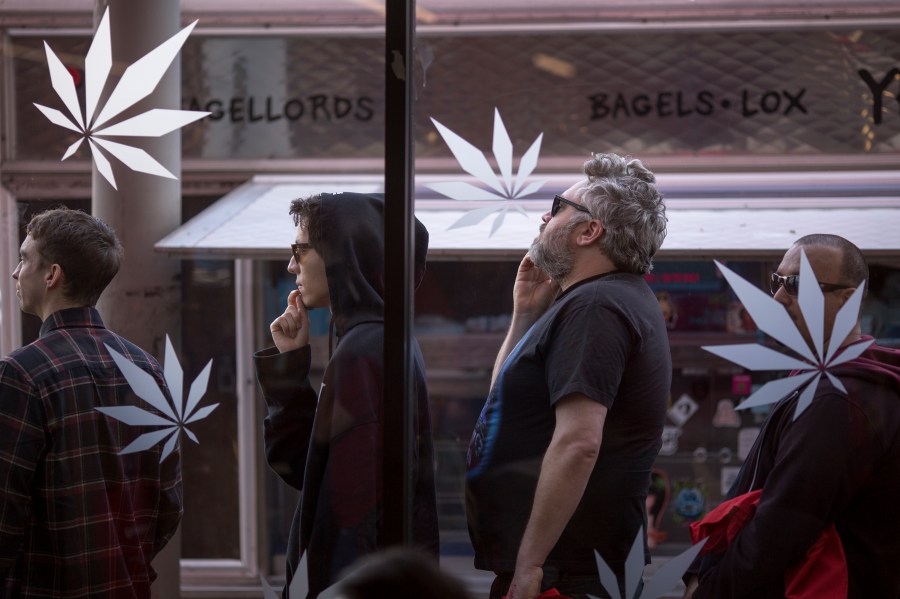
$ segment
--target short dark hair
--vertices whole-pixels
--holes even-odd
[[[833,234],[810,234],[798,239],[794,244],[801,247],[820,246],[836,248],[841,252],[842,260],[840,271],[842,280],[835,283],[857,286],[864,281],[868,282],[869,270],[861,251],[856,245],[844,238]]]
[[[667,232],[664,200],[657,189],[655,175],[638,160],[613,154],[594,154],[584,165],[584,171],[589,181],[583,189],[583,199],[592,216],[600,219],[605,230],[598,247],[613,263],[617,269],[636,274],[646,274],[652,270],[652,259],[662,244]]]
[[[39,257],[43,264],[59,264],[65,276],[64,297],[88,306],[94,306],[102,293],[116,274],[123,258],[123,249],[113,229],[103,221],[80,210],[70,210],[64,206],[44,211],[32,217],[26,228],[26,232],[34,240]]]
[[[321,238],[319,224],[319,218],[322,199],[321,194],[315,194],[310,196],[293,200],[290,206],[289,213],[293,218],[294,225],[302,228],[307,231],[309,237],[309,241],[317,251],[321,249],[317,246]]]

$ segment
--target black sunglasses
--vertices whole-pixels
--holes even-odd
[[[770,281],[770,293],[774,296],[782,286],[788,295],[796,297],[799,291],[799,275],[795,275],[781,276],[776,273],[772,273]],[[852,288],[855,286],[826,283],[819,283],[819,287],[826,292],[834,291]]]
[[[309,243],[295,243],[291,245],[291,249],[294,260],[299,264],[303,255],[314,247]]]
[[[552,218],[558,213],[563,203],[571,206],[580,211],[590,215],[590,211],[585,206],[571,201],[559,195],[555,195],[551,207],[550,214]]]

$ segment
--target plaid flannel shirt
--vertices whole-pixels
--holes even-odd
[[[127,426],[94,410],[100,406],[136,405],[155,411],[136,397],[104,346],[104,342],[153,376],[169,399],[162,371],[154,358],[107,328],[94,308],[74,308],[55,312],[42,325],[39,338],[0,361],[0,598],[150,598],[150,584],[156,575],[149,563],[176,531],[182,512],[181,456],[177,451],[160,464],[160,447],[121,456],[117,453],[144,431],[140,427]]]

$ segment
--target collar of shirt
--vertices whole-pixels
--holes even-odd
[[[64,328],[81,327],[106,328],[98,311],[92,307],[78,307],[76,308],[68,308],[57,311],[50,315],[43,323],[40,330],[39,336],[42,337],[57,329]]]

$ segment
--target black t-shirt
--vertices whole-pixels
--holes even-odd
[[[573,393],[582,393],[608,408],[600,454],[581,502],[544,566],[572,573],[596,573],[595,548],[619,575],[639,527],[645,524],[650,468],[658,453],[671,382],[671,360],[666,329],[657,300],[640,275],[611,273],[582,281],[567,289],[523,337],[504,363],[476,425],[467,457],[467,512],[477,568],[496,571],[513,571],[518,548],[530,514],[542,459],[551,439],[555,424],[554,403]]]

